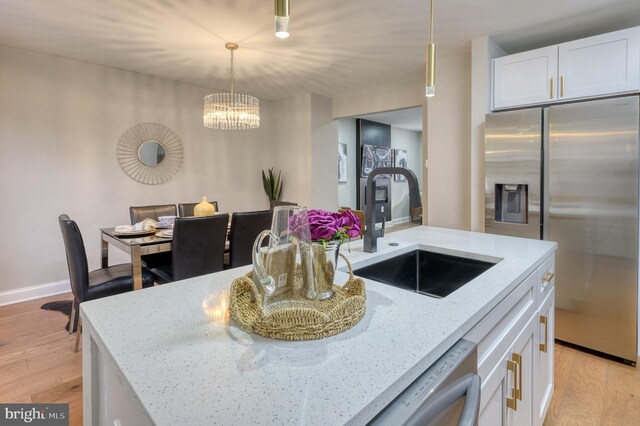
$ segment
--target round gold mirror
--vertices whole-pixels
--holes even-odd
[[[141,123],[133,126],[125,131],[121,136],[117,146],[117,156],[119,164],[125,173],[133,179],[144,184],[160,184],[169,180],[180,170],[183,160],[183,149],[180,139],[172,130],[158,123]]]

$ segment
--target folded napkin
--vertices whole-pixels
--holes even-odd
[[[161,227],[162,226],[167,227],[173,227],[176,217],[177,216],[161,216],[158,218],[160,222]]]
[[[115,227],[115,232],[120,233],[128,233],[145,231],[149,231],[155,229],[159,224],[159,222],[149,218],[142,220],[134,225],[123,225]]]

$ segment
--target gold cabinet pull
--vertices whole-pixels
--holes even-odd
[[[555,274],[551,272],[547,272],[543,278],[542,279],[543,282],[550,283],[553,278],[554,278]]]
[[[513,410],[513,411],[517,411],[517,398],[516,394],[517,392],[516,388],[517,376],[517,364],[511,360],[507,360],[507,370],[513,372],[513,386],[511,390],[511,397],[506,397],[507,407]]]
[[[564,75],[561,75],[560,78],[560,97],[564,97],[564,82],[565,78]]]
[[[539,318],[540,323],[544,325],[544,343],[540,343],[539,346],[539,350],[542,352],[547,353],[548,341],[548,317],[543,315],[542,314]]]
[[[554,79],[552,76],[550,79],[550,99],[553,99],[554,97]]]
[[[521,355],[516,353],[512,353],[512,360],[517,364],[518,368],[517,367],[518,375],[517,373],[518,381],[518,382],[515,393],[515,397],[521,401],[522,401],[522,359]]]

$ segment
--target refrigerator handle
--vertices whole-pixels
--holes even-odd
[[[543,240],[547,240],[549,233],[548,225],[549,223],[549,141],[550,137],[549,124],[549,108],[542,108],[542,138],[541,161],[541,169],[540,173],[541,183],[541,206],[540,237]]]

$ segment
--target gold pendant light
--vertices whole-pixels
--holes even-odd
[[[433,21],[434,15],[433,0],[430,0],[430,30],[429,43],[427,48],[426,69],[426,89],[425,93],[426,97],[431,97],[435,96],[435,86],[436,54],[436,47],[433,41]]]
[[[216,129],[245,129],[256,128],[260,126],[259,103],[259,99],[252,96],[235,92],[234,83],[234,51],[238,49],[238,44],[234,43],[226,43],[225,46],[230,52],[231,56],[231,72],[230,81],[231,89],[229,93],[216,93],[207,95],[204,99],[204,112],[203,119],[205,127]]]
[[[276,37],[283,39],[289,37],[289,26],[290,4],[290,0],[274,0],[275,16],[275,33]]]

